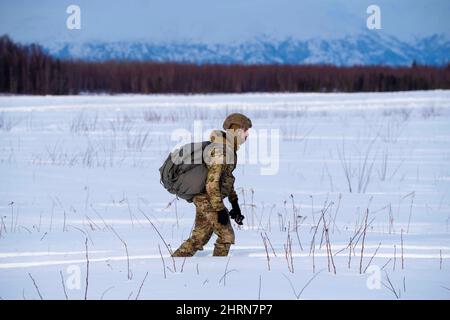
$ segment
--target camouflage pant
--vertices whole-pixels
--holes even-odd
[[[200,194],[194,197],[193,201],[196,207],[196,211],[195,224],[190,237],[173,253],[173,257],[189,257],[194,255],[197,250],[203,250],[203,246],[209,241],[214,231],[217,236],[213,253],[213,256],[227,256],[231,245],[234,244],[235,236],[230,220],[225,226],[218,222],[218,215],[216,211],[212,211],[211,206],[207,197],[205,194]]]

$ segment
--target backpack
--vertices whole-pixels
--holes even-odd
[[[209,141],[203,141],[205,142],[189,143],[171,152],[167,158],[159,169],[161,177],[160,182],[167,191],[175,195],[179,198],[184,199],[188,202],[192,202],[193,197],[198,194],[205,192],[206,180],[208,170],[203,158],[203,151],[212,143]]]

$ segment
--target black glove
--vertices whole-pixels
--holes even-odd
[[[223,225],[227,225],[229,222],[229,214],[227,209],[226,208],[218,212],[218,222]]]
[[[239,206],[238,201],[234,201],[230,204],[232,204],[232,209],[229,214],[230,214],[230,217],[235,220],[235,222],[239,225],[243,225],[243,222],[242,222],[245,218],[241,213],[240,207]]]

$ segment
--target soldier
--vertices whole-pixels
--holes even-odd
[[[245,142],[249,134],[248,129],[252,127],[252,123],[250,119],[244,115],[239,113],[233,113],[226,118],[223,124],[223,128],[226,132],[219,130],[213,130],[210,136],[211,143],[210,157],[205,160],[208,170],[206,182],[206,192],[194,196],[193,201],[196,207],[196,212],[195,223],[190,238],[185,241],[173,254],[174,257],[186,257],[193,256],[197,250],[203,250],[203,246],[208,242],[214,232],[218,237],[214,246],[213,256],[227,256],[231,245],[234,244],[235,238],[234,232],[230,221],[230,217],[235,220],[237,224],[241,225],[244,218],[241,212],[238,202],[238,197],[234,188],[234,183],[235,179],[232,173],[236,167],[237,155],[236,153],[240,145]],[[227,197],[232,206],[232,210],[229,213],[223,202],[224,197]]]

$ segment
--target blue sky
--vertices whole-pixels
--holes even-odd
[[[446,0],[283,0],[125,0],[104,1],[100,0],[77,0],[18,0],[10,1],[0,0],[0,34],[9,34],[14,40],[25,42],[51,43],[56,41],[88,41],[93,40],[110,41],[137,40],[160,41],[194,41],[224,43],[237,42],[263,36],[278,39],[293,37],[299,39],[341,37],[366,30],[367,6],[375,3],[381,7],[382,32],[408,41],[416,36],[424,36],[437,33],[450,35],[450,1]],[[78,4],[81,8],[81,30],[67,30],[66,25],[67,14],[66,9],[69,4]]]

